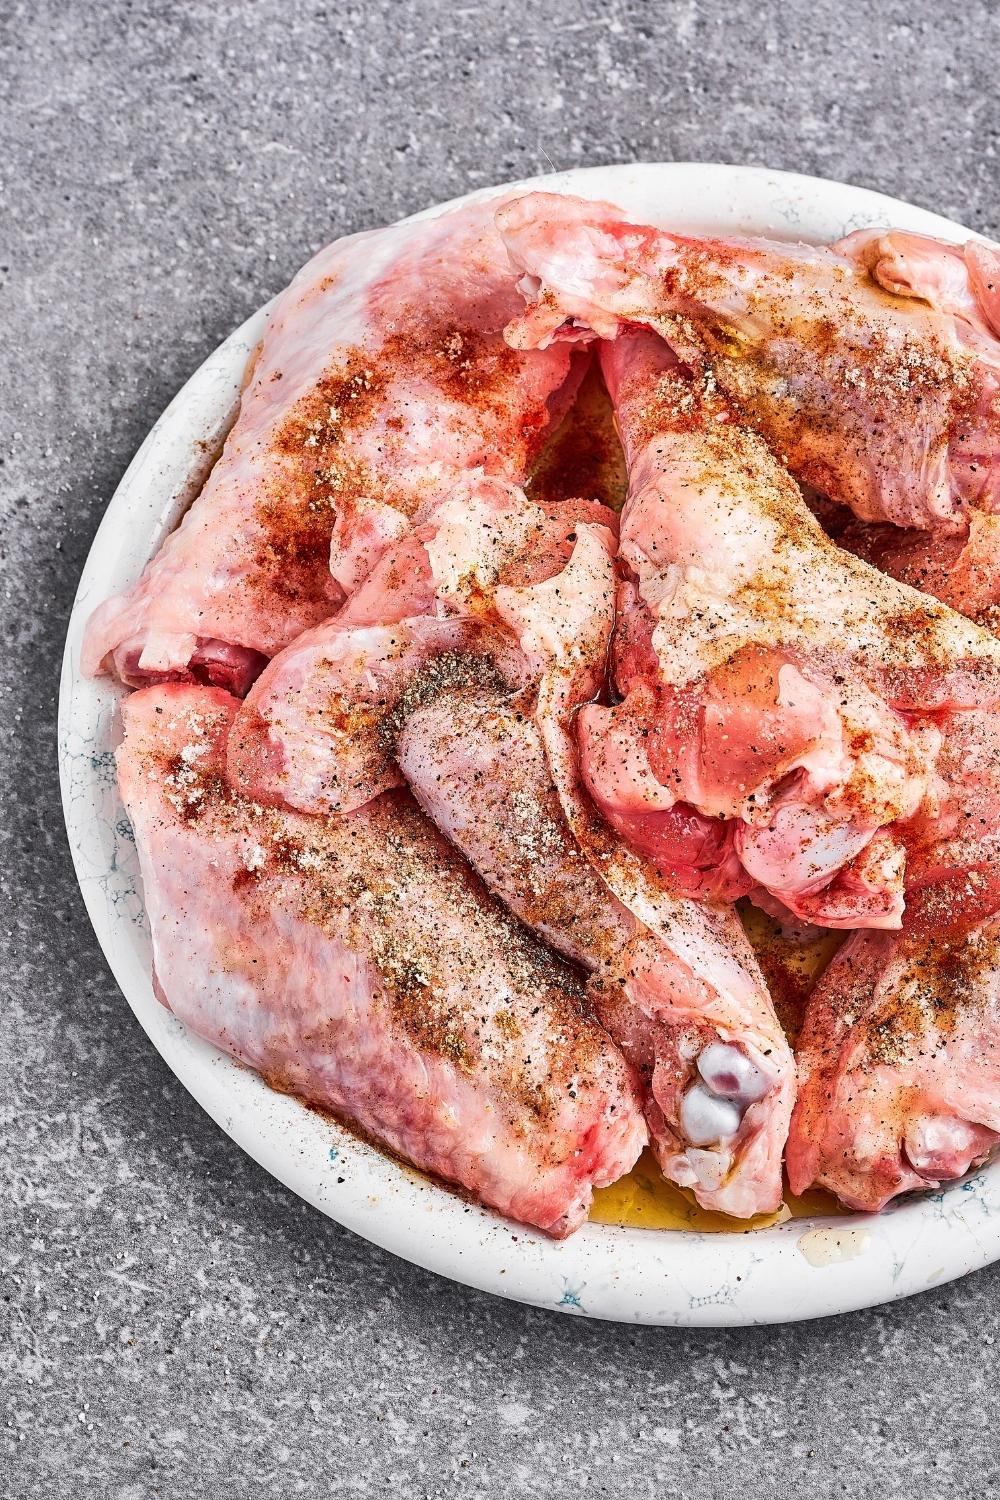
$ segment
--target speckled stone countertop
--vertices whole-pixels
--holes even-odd
[[[168,3],[0,2],[0,341],[0,567],[3,573],[0,1109],[4,1139],[0,1161],[0,1494],[5,1497],[288,1496],[721,1496],[979,1496],[998,1492],[998,1269],[882,1310],[791,1328],[689,1334],[609,1326],[537,1312],[462,1290],[380,1252],[305,1207],[238,1151],[185,1094],[140,1032],[106,969],[77,893],[62,830],[53,745],[58,663],[70,600],[97,521],[130,456],[167,400],[208,352],[328,237],[381,222],[474,187],[564,166],[629,159],[712,159],[792,168],[881,188],[1000,235],[998,181],[1000,12],[992,0],[808,3],[504,3]]]

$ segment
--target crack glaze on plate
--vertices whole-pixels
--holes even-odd
[[[117,792],[113,763],[121,688],[80,678],[79,661],[83,625],[97,603],[130,585],[182,512],[233,419],[248,355],[262,334],[265,307],[227,339],[190,379],[150,431],[111,500],[83,571],[67,636],[60,691],[59,750],[62,796],[69,840],[84,900],[108,963],[136,1017],[173,1072],[217,1123],[262,1166],[318,1210],[389,1251],[458,1282],[548,1309],[627,1322],[688,1327],[772,1323],[833,1314],[917,1293],[1000,1258],[1000,1161],[945,1190],[900,1203],[878,1216],[847,1215],[834,1221],[795,1219],[748,1235],[628,1228],[591,1222],[560,1244],[465,1201],[402,1166],[291,1098],[271,1091],[257,1075],[189,1032],[155,1000],[150,979],[150,943],[132,834]],[[893,225],[957,240],[969,237],[960,225],[879,194],[826,181],[765,170],[702,164],[637,164],[569,171],[514,185],[610,199],[634,216],[687,232],[746,233],[788,239],[829,240],[866,225]]]

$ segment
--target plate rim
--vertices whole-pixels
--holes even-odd
[[[122,692],[105,679],[89,684],[78,673],[83,622],[102,593],[99,581],[128,555],[131,533],[123,521],[149,490],[143,549],[150,556],[185,504],[192,469],[219,440],[234,412],[246,355],[260,336],[269,302],[231,333],[188,378],[144,438],[108,503],[89,549],[70,614],[60,676],[58,731],[60,788],[69,844],[81,893],[105,960],[138,1021],[178,1080],[237,1145],[298,1196],[370,1242],[453,1281],[532,1305],[616,1321],[692,1327],[799,1321],[879,1304],[932,1288],[1000,1258],[1000,1161],[956,1185],[903,1203],[874,1218],[858,1214],[820,1222],[802,1219],[743,1235],[588,1224],[560,1243],[467,1202],[354,1137],[346,1128],[271,1090],[256,1074],[191,1033],[155,1000],[148,974],[135,961],[145,918],[134,872],[129,876],[127,821],[119,800],[112,829],[117,791],[108,770],[108,734]],[[663,176],[710,202],[720,189],[766,197],[850,202],[853,217],[890,213],[893,221],[952,239],[979,237],[956,222],[866,188],[786,171],[703,162],[623,163],[566,170],[476,190],[408,216],[422,219],[466,202],[514,190],[576,191],[597,197]],[[720,224],[718,205],[705,221]]]

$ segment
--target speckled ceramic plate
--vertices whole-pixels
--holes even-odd
[[[543,1307],[609,1319],[655,1324],[716,1325],[796,1320],[844,1311],[916,1293],[1000,1258],[1000,1162],[947,1190],[902,1204],[880,1216],[793,1221],[741,1236],[589,1224],[560,1244],[467,1203],[403,1168],[288,1097],[274,1093],[255,1075],[188,1031],[155,1001],[150,979],[150,943],[132,835],[115,785],[113,750],[118,740],[118,688],[81,679],[78,659],[84,623],[95,604],[132,583],[199,486],[234,413],[246,360],[264,325],[263,308],[221,345],[178,394],[145,440],[108,507],[83,573],[68,633],[61,684],[59,746],[65,817],[81,890],[102,948],[130,1006],[169,1066],[218,1124],[264,1167],[319,1210],[399,1256],[469,1285]],[[955,239],[968,237],[962,227],[904,203],[853,187],[771,171],[698,164],[643,164],[579,170],[522,185],[608,198],[642,218],[689,232],[747,232],[777,237],[827,241],[864,225],[892,224]]]

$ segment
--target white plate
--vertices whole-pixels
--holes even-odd
[[[60,687],[59,752],[65,817],[78,878],[100,944],[130,1006],[170,1068],[218,1124],[253,1158],[318,1210],[406,1259],[469,1285],[535,1305],[610,1319],[652,1324],[721,1325],[796,1320],[858,1308],[919,1292],[1000,1258],[1000,1162],[948,1190],[902,1204],[880,1216],[791,1222],[752,1234],[726,1235],[588,1225],[559,1244],[473,1206],[409,1172],[288,1097],[270,1091],[257,1076],[187,1031],[155,1000],[150,981],[150,946],[132,837],[115,785],[113,760],[120,689],[80,677],[79,654],[84,623],[96,603],[132,584],[195,490],[234,412],[246,359],[264,326],[263,308],[223,343],[187,383],[152,429],[111,500],[85,566],[69,628]],[[639,164],[587,169],[543,177],[523,186],[609,198],[638,217],[686,231],[744,232],[826,241],[868,224],[893,224],[953,239],[969,237],[960,226],[914,207],[860,188],[765,170],[698,164]]]

